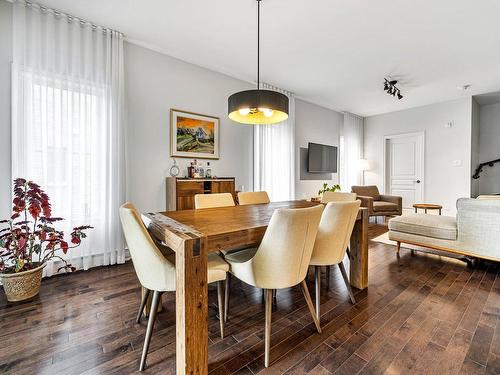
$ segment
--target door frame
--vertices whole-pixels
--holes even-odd
[[[422,169],[421,174],[422,174],[421,178],[423,181],[422,188],[422,201],[426,202],[425,201],[425,185],[426,181],[425,176],[425,131],[419,131],[415,132],[401,133],[396,134],[386,135],[383,138],[383,166],[383,190],[386,195],[389,190],[387,185],[389,185],[388,180],[387,161],[388,163],[388,153],[387,144],[389,140],[407,137],[421,137],[421,151],[420,164]]]

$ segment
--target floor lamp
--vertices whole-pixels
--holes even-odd
[[[363,158],[364,159],[359,159],[358,164],[359,171],[361,172],[362,178],[362,185],[365,185],[365,171],[369,170],[370,167],[369,162],[368,160]]]

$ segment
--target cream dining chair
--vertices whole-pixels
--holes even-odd
[[[315,267],[315,290],[316,316],[319,321],[320,313],[321,266],[327,266],[338,265],[347,288],[352,304],[356,302],[344,267],[343,262],[357,216],[361,202],[357,199],[356,201],[336,202],[331,202],[327,204],[323,212],[316,237],[312,254],[310,264]]]
[[[241,205],[262,204],[266,204],[271,202],[268,195],[266,191],[259,191],[257,192],[239,192],[238,195],[238,203]]]
[[[311,300],[305,280],[319,223],[323,209],[322,204],[314,207],[295,209],[277,209],[272,216],[261,243],[258,249],[248,249],[226,255],[226,261],[229,261],[231,274],[248,284],[265,290],[265,366],[269,367],[270,338],[271,334],[272,292],[276,289],[288,288],[301,284],[302,290],[315,325],[318,332],[321,333],[319,322],[316,317],[313,304]]]
[[[357,193],[339,192],[332,192],[326,191],[328,192],[324,192],[321,199],[321,203],[337,202],[342,201],[355,201],[357,197]]]
[[[212,194],[197,194],[194,196],[195,202],[195,209],[200,209],[220,207],[226,207],[235,206],[235,202],[231,193],[214,193]]]
[[[328,191],[323,193],[322,197],[321,202],[325,204],[331,202],[354,201],[358,198],[356,193],[348,192],[330,192]],[[330,275],[330,267],[326,267],[326,276],[328,285],[329,285]],[[347,247],[346,252],[350,258],[350,254],[349,247]]]
[[[148,351],[159,304],[163,293],[176,290],[175,254],[165,257],[157,246],[144,225],[138,212],[132,203],[126,203],[120,207],[120,217],[124,233],[135,271],[140,283],[145,290],[136,320],[139,323],[151,291],[153,292],[152,303],[141,358],[139,370],[144,371]],[[220,323],[221,337],[224,337],[223,284],[230,266],[217,254],[210,254],[208,258],[208,283],[217,282],[219,318]]]

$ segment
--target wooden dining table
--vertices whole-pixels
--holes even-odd
[[[175,251],[176,268],[176,374],[208,374],[208,316],[207,257],[209,253],[258,246],[262,239],[273,212],[280,208],[301,208],[310,207],[322,203],[303,201],[289,201],[264,204],[192,210],[174,211],[143,214],[143,219],[151,235]],[[368,210],[360,207],[350,242],[350,281],[352,286],[363,290],[368,284]]]

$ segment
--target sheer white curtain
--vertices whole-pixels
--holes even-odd
[[[361,117],[345,111],[341,137],[341,175],[340,177],[342,190],[350,191],[352,185],[360,185],[362,182],[361,175],[361,171],[359,167],[359,161],[363,156],[363,149],[364,119]]]
[[[14,1],[14,47],[12,77],[12,177],[23,177],[39,183],[50,196],[53,208],[53,215],[65,218],[65,222],[60,222],[59,228],[68,232],[72,227],[85,224],[94,226],[81,246],[68,252],[67,257],[74,266],[81,269],[124,262],[124,243],[119,222],[118,209],[125,197],[124,166],[123,69],[123,37],[121,33],[94,25],[80,19],[22,1]],[[46,269],[46,275],[52,275],[58,266],[51,263]]]
[[[295,103],[293,94],[289,92],[279,89],[267,84],[262,84],[261,88],[277,91],[281,92],[289,97],[289,116],[287,120],[273,125],[254,125],[254,191],[267,191],[271,201],[281,201],[294,199],[295,191],[295,158],[294,154],[295,146]]]

